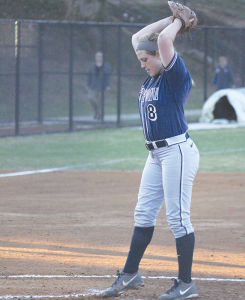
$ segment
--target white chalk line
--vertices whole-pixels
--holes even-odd
[[[95,295],[100,295],[98,294],[94,294],[90,293],[92,294],[77,294],[59,295],[30,295],[32,296],[26,295],[8,295],[0,296],[0,299],[17,299],[40,299],[45,298],[43,299],[52,298],[74,298],[85,297]]]
[[[8,295],[0,296],[0,299],[15,299],[13,298],[22,299],[31,299],[54,298],[73,298],[86,297],[95,295],[99,295],[104,291],[98,291],[100,292],[95,292],[83,294],[75,294],[57,295]]]
[[[132,158],[126,158],[128,159],[124,159],[112,160],[99,163],[90,163],[78,165],[74,165],[56,168],[43,169],[39,170],[34,170],[10,173],[0,174],[0,178],[10,177],[27,175],[38,174],[53,172],[58,171],[73,169],[82,169],[82,168],[98,166],[103,165],[108,165],[129,161],[146,161],[142,159]],[[217,151],[201,152],[200,155],[224,154],[226,153],[241,152],[245,151],[245,148],[239,148],[237,149],[230,149],[222,151]]]
[[[10,177],[19,176],[36,174],[53,172],[57,171],[73,169],[85,168],[89,166],[106,165],[128,161],[138,161],[142,160],[143,161],[142,159],[132,158],[133,159],[129,158],[128,159],[124,159],[112,160],[99,163],[90,163],[79,165],[74,165],[56,168],[45,169],[37,170],[24,171],[20,172],[16,172],[10,173],[0,174],[0,177],[4,178],[5,177]]]
[[[7,279],[26,278],[44,278],[42,279],[49,278],[117,278],[117,276],[115,275],[8,275],[6,276],[0,276],[0,279]],[[241,282],[245,282],[245,279],[241,279],[217,278],[193,278],[193,280],[206,281],[214,281]],[[174,277],[160,276],[142,276],[142,278],[149,279],[171,279]]]
[[[6,295],[0,296],[0,300],[3,299],[12,299],[16,298],[25,299],[31,299],[54,298],[75,298],[93,296],[97,295],[101,295],[104,290],[86,289],[88,293],[73,294],[57,295]],[[0,276],[0,279],[5,279],[28,278],[44,278],[42,279],[51,278],[113,278],[118,276],[112,275],[10,275],[8,276]],[[194,280],[205,281],[228,282],[245,282],[245,279],[234,279],[212,278],[191,278]],[[171,279],[174,277],[158,276],[142,276],[142,278],[147,279]]]

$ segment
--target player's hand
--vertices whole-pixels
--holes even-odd
[[[177,18],[181,20],[182,26],[179,31],[178,34],[182,35],[188,32],[189,32],[197,27],[198,20],[196,15],[195,12],[186,6],[180,4],[170,0],[169,2],[168,0],[168,4],[170,8],[173,13],[173,21]]]

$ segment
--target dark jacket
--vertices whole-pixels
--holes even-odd
[[[89,70],[87,81],[87,85],[90,89],[97,90],[101,91],[107,89],[105,88],[110,87],[110,68],[109,64],[105,63],[100,67],[97,67],[95,63],[91,63]]]
[[[212,81],[215,85],[216,83],[216,90],[224,89],[226,88],[230,88],[232,84],[233,85],[235,84],[234,81],[233,74],[231,69],[229,65],[224,68],[221,68],[219,65],[216,70],[219,70],[218,72],[216,71],[214,77]]]

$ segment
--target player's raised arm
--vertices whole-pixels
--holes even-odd
[[[167,67],[174,55],[174,48],[173,44],[177,34],[182,26],[181,20],[176,18],[173,23],[172,23],[167,27],[159,34],[158,41],[158,45],[161,59],[164,67]]]
[[[158,44],[161,60],[166,68],[172,59],[174,54],[174,50],[173,43],[175,39],[177,34],[181,35],[192,30],[196,28],[198,21],[195,13],[187,7],[183,5],[176,3],[172,1],[168,1],[169,6],[173,13],[173,18],[172,16],[173,23],[168,26],[162,30],[159,36],[158,40]]]
[[[132,36],[132,44],[135,51],[136,49],[136,47],[140,37],[150,32],[154,33],[158,33],[162,32],[162,30],[172,23],[172,17],[168,17],[166,18],[151,24],[145,27],[136,33]]]

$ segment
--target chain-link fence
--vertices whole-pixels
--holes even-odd
[[[53,132],[60,132],[112,126],[132,126],[141,124],[138,114],[137,98],[141,85],[146,77],[146,72],[142,70],[131,45],[131,36],[145,25],[143,24],[120,23],[57,22],[48,21],[0,20],[0,32],[1,36],[0,45],[0,73],[1,77],[0,86],[0,136]],[[221,27],[203,27],[192,32],[192,38],[176,39],[175,48],[184,59],[196,85],[192,90],[186,108],[191,109],[200,109],[207,97],[216,91],[212,81],[218,57],[222,55],[227,56],[234,75],[236,87],[244,87],[245,61],[245,29]],[[89,93],[88,85],[92,76],[99,76],[99,71],[102,78],[102,88],[96,93]],[[103,53],[104,64],[109,68],[96,68],[94,64],[95,54],[99,51]],[[95,112],[95,103],[99,108],[99,118]],[[105,81],[109,83],[103,88]]]

